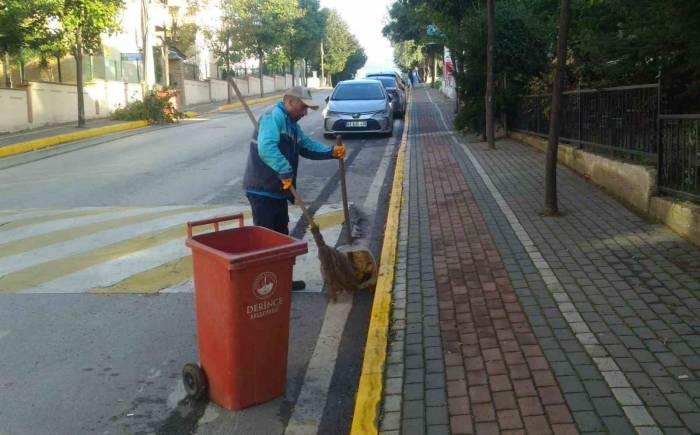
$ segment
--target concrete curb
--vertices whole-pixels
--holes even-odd
[[[96,136],[148,126],[148,121],[143,120],[139,121],[128,122],[110,126],[93,128],[82,131],[43,138],[25,142],[0,147],[0,158],[14,155],[45,148],[56,145]]]
[[[37,150],[82,139],[88,138],[121,131],[144,127],[149,125],[148,121],[141,120],[103,127],[99,127],[77,132],[37,139],[30,141],[18,143],[0,147],[0,158]],[[251,100],[248,102],[249,106],[266,103],[281,98],[281,94]],[[219,106],[214,112],[219,112],[243,108],[241,102]],[[184,112],[186,118],[193,118],[201,115],[199,112],[189,111]]]
[[[246,100],[249,106],[266,103],[272,101],[280,99],[282,96],[282,94],[278,94],[276,95],[270,96],[248,100]],[[226,104],[221,106],[215,110],[220,112],[225,111],[239,109],[243,108],[242,103],[238,102],[234,102],[236,103]]]
[[[404,168],[411,109],[410,104],[406,114],[403,134],[397,157],[380,263],[379,274],[375,292],[359,384],[356,399],[351,431],[352,435],[377,434],[379,413],[383,392],[384,369],[386,362],[389,322],[395,273],[396,254],[398,245],[399,218],[403,199],[403,188]]]

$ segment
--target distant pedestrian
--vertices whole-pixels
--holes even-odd
[[[294,202],[289,188],[295,186],[299,156],[315,160],[334,159],[343,159],[346,152],[344,144],[330,146],[314,141],[303,133],[297,122],[307,114],[308,108],[315,110],[319,107],[314,104],[309,90],[302,86],[295,86],[286,91],[283,96],[283,101],[278,102],[273,109],[262,116],[252,139],[244,179],[244,187],[251,206],[254,225],[261,226],[288,235],[288,202]],[[293,290],[301,290],[306,286],[303,281],[293,281]]]

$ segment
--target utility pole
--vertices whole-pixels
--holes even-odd
[[[141,0],[141,22],[143,42],[143,68],[144,96],[148,89],[155,84],[153,74],[153,56],[151,38],[149,2],[151,0]]]

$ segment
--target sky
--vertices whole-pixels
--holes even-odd
[[[381,32],[388,15],[388,8],[394,0],[320,0],[321,7],[332,8],[337,10],[364,49],[368,59],[363,69],[358,72],[358,77],[362,77],[364,71],[370,72],[374,70],[393,68],[393,52],[389,40],[384,37]]]

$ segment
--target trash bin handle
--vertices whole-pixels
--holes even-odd
[[[187,223],[187,230],[188,238],[192,238],[192,227],[210,224],[214,224],[214,231],[219,231],[219,224],[222,222],[232,220],[238,220],[240,228],[244,226],[244,216],[241,212],[237,214],[229,215],[211,218],[209,219],[194,221]]]

